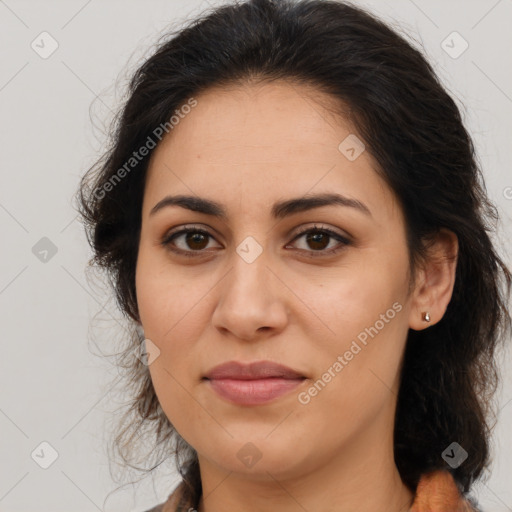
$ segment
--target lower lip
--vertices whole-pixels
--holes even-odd
[[[306,379],[263,378],[265,379],[244,380],[228,379],[219,379],[207,380],[214,391],[222,397],[240,405],[256,405],[268,402],[289,392],[301,384]]]

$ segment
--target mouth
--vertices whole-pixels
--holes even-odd
[[[246,379],[242,380],[236,379],[204,379],[213,391],[223,398],[231,402],[241,405],[257,405],[272,401],[286,394],[300,385],[306,378],[288,379],[276,377],[271,378],[253,379]]]
[[[258,361],[250,363],[244,363],[236,361],[230,361],[217,366],[208,372],[204,377],[210,380],[217,379],[225,379],[248,380],[271,378],[296,379],[306,377],[299,372],[281,364],[270,361]]]
[[[299,372],[288,367],[269,361],[260,361],[247,364],[235,361],[231,361],[215,367],[203,377],[203,381],[219,396],[233,403],[241,405],[258,405],[274,400],[286,394],[300,385],[307,378]]]

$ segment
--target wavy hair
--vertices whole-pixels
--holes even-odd
[[[174,112],[207,88],[285,80],[312,87],[332,98],[341,115],[348,117],[378,165],[377,171],[397,197],[405,215],[411,275],[427,255],[428,243],[442,227],[458,235],[459,250],[453,296],[441,321],[422,331],[409,330],[402,367],[394,431],[394,457],[403,482],[414,491],[422,473],[439,468],[449,469],[464,493],[490,464],[490,438],[495,418],[492,399],[499,382],[496,354],[501,342],[505,349],[511,325],[508,303],[512,277],[491,240],[500,216],[488,196],[473,144],[454,99],[448,94],[423,54],[395,30],[366,11],[346,2],[330,0],[251,0],[215,7],[176,31],[168,33],[131,77],[127,97],[114,122],[109,149],[83,176],[77,194],[78,206],[93,255],[89,262],[108,276],[119,307],[133,327],[140,321],[134,287],[146,171],[152,151],[138,160],[114,186],[112,181],[137,149],[145,145],[158,126],[165,126]],[[197,503],[202,491],[196,451],[182,439],[161,409],[146,366],[137,358],[129,357],[142,340],[134,331],[119,362],[133,399],[120,422],[114,445],[127,464],[136,446],[133,436],[152,435],[151,454],[160,462],[174,455],[188,498]],[[455,440],[470,453],[466,461],[457,468],[448,468],[440,454]]]

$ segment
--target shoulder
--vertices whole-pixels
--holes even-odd
[[[473,497],[466,496],[462,494],[453,477],[449,471],[443,469],[429,472],[422,475],[418,484],[414,501],[409,512],[425,512],[435,510],[450,510],[458,512],[482,512]]]

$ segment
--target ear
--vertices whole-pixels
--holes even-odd
[[[417,272],[416,285],[412,294],[409,322],[409,327],[415,330],[421,330],[435,324],[441,320],[451,299],[455,280],[455,276],[458,254],[458,238],[452,231],[442,228],[435,237],[428,250],[428,255],[425,262]],[[429,312],[430,322],[426,322],[422,317],[422,312]]]

